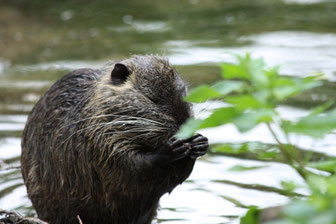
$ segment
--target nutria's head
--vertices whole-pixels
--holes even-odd
[[[110,146],[118,144],[119,150],[123,145],[126,148],[132,145],[141,146],[157,146],[175,134],[179,127],[184,121],[191,116],[190,105],[182,100],[186,93],[186,86],[173,67],[171,67],[166,59],[154,56],[134,56],[131,58],[115,63],[104,70],[102,79],[96,84],[94,93],[85,111],[91,111],[88,117],[92,117],[90,127],[87,132],[92,138],[96,145],[107,144]]]

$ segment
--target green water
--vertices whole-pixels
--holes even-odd
[[[0,5],[0,153],[1,169],[19,165],[20,147],[20,138],[27,115],[42,93],[46,91],[53,82],[69,71],[81,67],[99,67],[110,60],[119,60],[128,57],[132,54],[158,54],[167,56],[184,78],[193,86],[203,83],[213,83],[220,75],[220,71],[216,64],[222,61],[232,61],[232,53],[242,53],[249,51],[259,56],[263,56],[268,64],[282,64],[283,74],[300,76],[316,72],[323,72],[325,76],[325,85],[303,96],[299,96],[288,102],[291,106],[305,108],[320,102],[335,100],[336,56],[336,1],[317,1],[311,4],[306,1],[256,0],[186,0],[156,1],[152,0],[134,1],[129,0],[117,1],[61,0],[57,1],[35,0],[1,0]],[[268,206],[285,203],[287,199],[283,196],[233,187],[215,181],[223,179],[277,186],[282,177],[299,178],[292,174],[289,168],[280,164],[273,164],[270,169],[262,171],[265,177],[260,179],[257,174],[251,171],[237,175],[227,170],[230,165],[252,163],[260,163],[252,160],[231,159],[216,155],[210,155],[198,162],[191,179],[174,191],[172,195],[163,198],[157,222],[162,223],[234,223],[245,209],[229,202],[228,196],[248,205]],[[0,208],[16,209],[29,216],[34,213],[26,196],[19,170],[2,170],[0,174]],[[211,143],[230,141],[255,140],[268,142],[267,137],[260,134],[250,135],[247,139],[234,135],[234,131],[222,129],[224,139],[211,132],[207,133]],[[328,139],[321,143],[326,148],[332,148],[334,144],[332,140]],[[283,112],[296,115],[298,108]],[[265,202],[265,198],[269,199],[273,202]]]
[[[135,1],[130,0],[116,1],[102,0],[98,1],[78,0],[69,1],[15,0],[2,0],[1,9],[11,11],[8,16],[4,12],[1,19],[4,27],[2,34],[3,50],[1,57],[8,59],[13,63],[33,63],[49,61],[78,59],[85,60],[111,59],[124,57],[130,54],[159,53],[169,53],[170,49],[164,46],[165,42],[175,40],[186,40],[199,42],[198,46],[218,47],[244,45],[246,41],[239,41],[240,36],[280,30],[322,32],[334,32],[336,25],[336,4],[332,1],[327,1],[317,4],[286,4],[279,0],[257,0],[253,1],[241,0],[189,0],[155,1],[151,0]]]

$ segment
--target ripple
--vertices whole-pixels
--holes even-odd
[[[324,2],[326,2],[326,0],[283,0],[285,3],[290,4],[314,4]]]
[[[106,64],[106,62],[96,61],[72,61],[68,60],[70,61],[56,61],[52,62],[35,64],[29,65],[21,65],[15,66],[13,67],[14,71],[16,69],[20,71],[31,72],[35,71],[54,70],[73,70],[83,68],[100,68]]]
[[[179,45],[174,47],[170,42],[172,54],[169,55],[169,58],[172,63],[178,65],[188,65],[204,63],[216,64],[222,62],[235,62],[233,54],[244,54],[247,52],[253,52],[253,56],[258,57],[263,57],[266,63],[271,66],[280,65],[280,73],[285,75],[300,76],[305,76],[309,74],[320,72],[324,73],[325,77],[332,81],[336,81],[336,67],[335,63],[336,53],[336,34],[324,34],[305,32],[285,32],[277,32],[265,33],[243,37],[240,39],[243,41],[249,40],[252,44],[239,47],[224,47],[222,48],[198,47],[187,41],[179,42]]]

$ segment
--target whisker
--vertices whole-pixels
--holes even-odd
[[[82,119],[79,120],[67,125],[60,127],[60,129],[64,129],[65,128],[79,123],[87,120],[103,118],[110,117],[127,118],[125,119],[130,118],[136,120],[141,120],[149,122],[155,124],[160,125],[164,125],[163,123],[153,120],[141,117],[139,117],[123,115],[113,114],[115,115],[109,114],[105,114],[107,115],[99,115],[86,118]]]
[[[129,130],[106,132],[105,131],[98,133],[101,135],[107,135],[125,133],[138,133],[145,132],[145,134],[147,134],[151,132],[163,133],[168,129],[162,126],[155,126],[162,123],[156,122],[151,121],[153,120],[141,118],[129,116],[121,116],[123,117],[119,117],[115,120],[108,122],[101,123],[90,125],[86,127],[82,128],[77,131],[73,133],[63,141],[61,142],[60,146],[61,146],[70,139],[74,136],[80,133],[89,129],[94,128],[92,132],[97,132],[97,128],[98,129],[102,127],[108,127],[108,129],[112,129],[115,125],[116,128],[118,128],[121,126],[126,126],[122,128],[126,128],[128,124],[129,125],[133,125]],[[118,115],[103,115],[101,116],[93,116],[93,118],[98,118],[112,116],[120,116]],[[131,118],[134,120],[119,120],[122,118]],[[81,119],[83,120],[92,119],[92,116],[91,118]],[[77,121],[77,123],[81,122],[82,121]],[[102,137],[100,136],[95,136],[98,137]],[[148,127],[150,126],[151,128]]]
[[[88,126],[84,128],[80,129],[77,131],[73,133],[67,138],[63,141],[62,142],[60,145],[61,146],[66,142],[72,137],[75,135],[80,133],[93,127],[99,126],[103,126],[106,124],[104,123],[98,123],[100,124],[96,124]]]

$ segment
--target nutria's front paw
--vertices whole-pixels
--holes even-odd
[[[183,140],[173,137],[169,139],[168,144],[171,149],[174,156],[174,161],[177,160],[187,157],[187,156],[193,159],[196,159],[197,157],[205,155],[207,151],[208,147],[208,139],[200,134],[196,134],[196,135],[191,137],[191,138]]]
[[[168,141],[168,145],[172,154],[171,155],[173,156],[172,161],[174,161],[187,157],[190,153],[192,149],[192,145],[188,142],[185,142],[185,140],[177,139],[175,137],[171,137]]]
[[[209,146],[208,143],[208,139],[204,136],[200,134],[196,134],[196,135],[188,139],[190,141],[188,141],[192,148],[189,154],[190,158],[192,158],[194,159],[200,156],[201,156],[205,155]]]
[[[200,134],[198,134],[188,139],[178,139],[172,136],[168,141],[166,145],[160,148],[153,154],[151,159],[153,163],[161,164],[162,162],[169,163],[188,157],[194,159],[207,153],[208,145],[208,139]]]
[[[150,157],[151,162],[155,164],[160,164],[171,163],[186,157],[189,155],[192,148],[190,143],[185,143],[184,140],[180,140],[175,138],[176,137],[171,137],[165,145],[163,145],[152,153]]]

